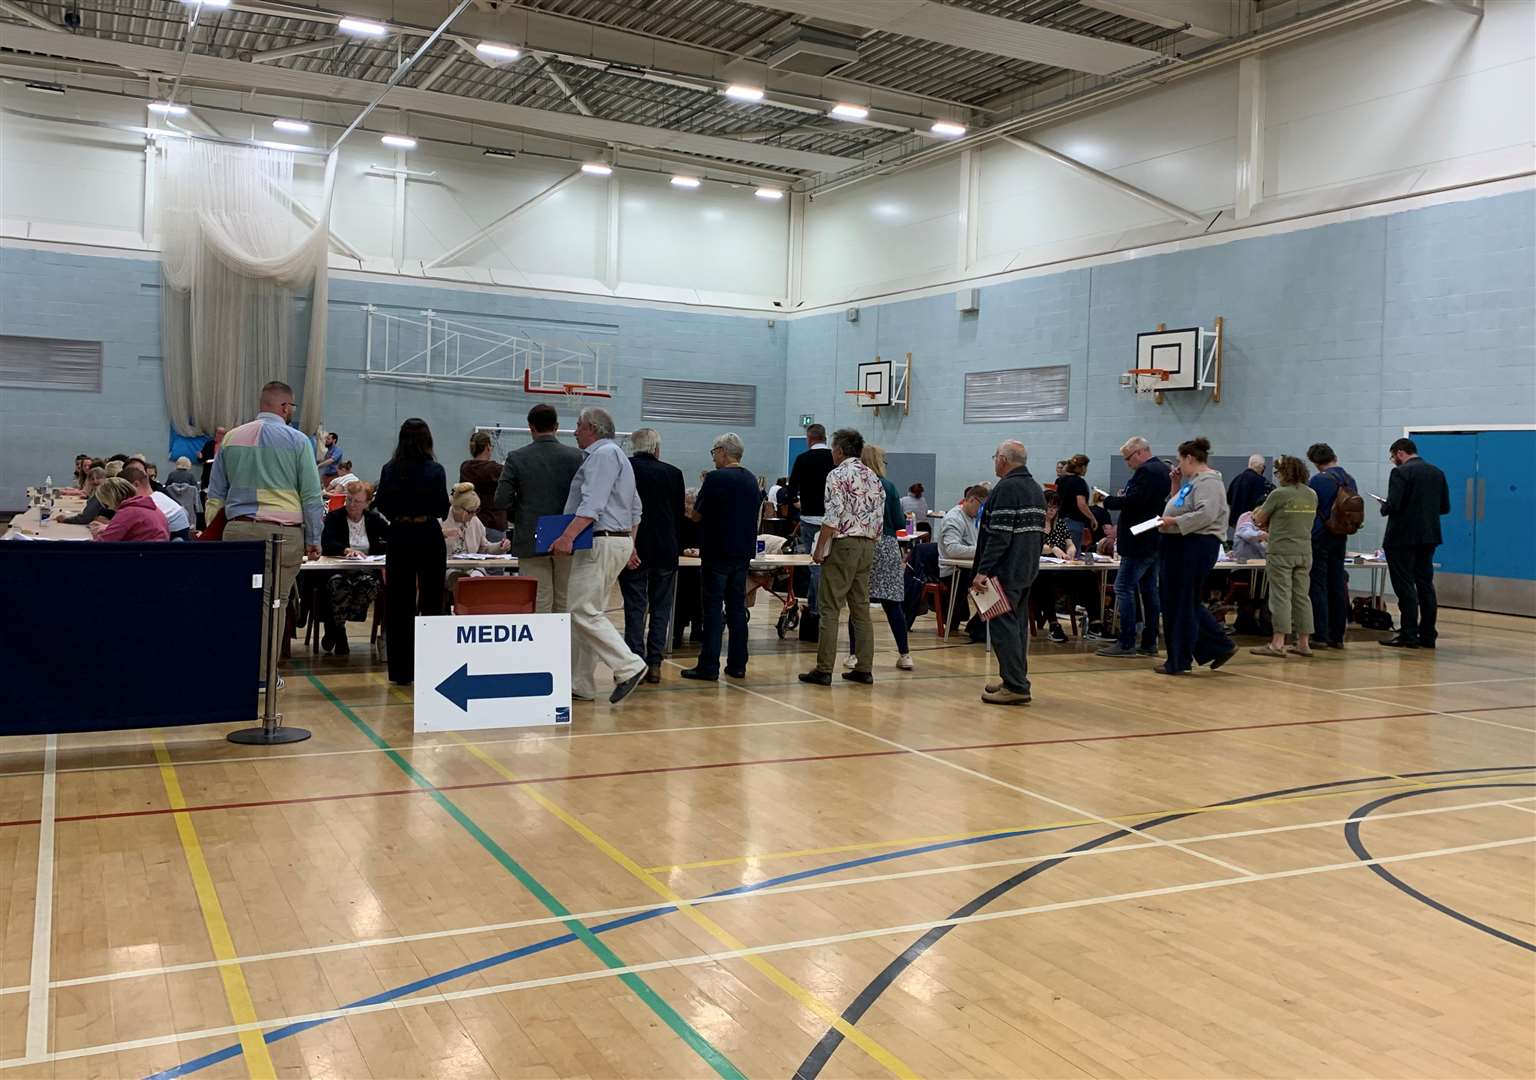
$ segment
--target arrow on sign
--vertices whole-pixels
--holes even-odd
[[[467,714],[469,701],[476,699],[497,699],[550,696],[553,692],[553,675],[547,672],[470,675],[466,662],[436,687],[437,691]]]

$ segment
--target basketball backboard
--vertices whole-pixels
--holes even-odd
[[[1137,335],[1136,360],[1136,389],[1140,391],[1186,391],[1196,389],[1199,381],[1201,360],[1199,328],[1144,332]],[[1145,373],[1154,369],[1167,372],[1167,378]]]
[[[893,403],[894,379],[894,362],[877,359],[873,361],[859,363],[858,368],[856,389],[861,392],[855,395],[860,407],[875,407],[888,406]]]

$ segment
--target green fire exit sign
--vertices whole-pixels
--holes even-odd
[[[800,426],[805,427],[811,425],[814,421],[814,416],[811,414],[802,414],[800,418]]]

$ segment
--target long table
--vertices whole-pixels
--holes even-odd
[[[39,508],[31,507],[23,514],[11,518],[9,531],[35,539],[70,541],[87,541],[93,539],[88,526],[61,524],[51,520],[45,524],[41,523]],[[79,513],[83,506],[83,500],[61,498],[55,510],[55,515],[71,515]]]

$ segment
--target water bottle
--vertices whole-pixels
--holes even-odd
[[[908,538],[915,538],[916,534],[916,516],[914,512],[910,512],[905,515],[906,519],[906,531]]]

